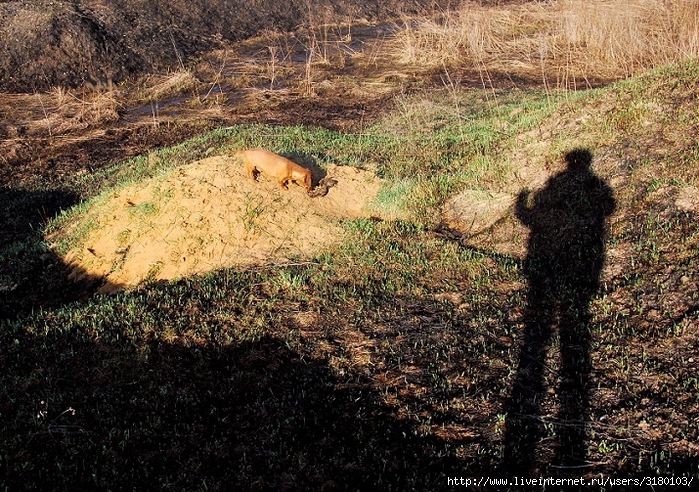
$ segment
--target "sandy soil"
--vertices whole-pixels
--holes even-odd
[[[342,238],[343,233],[336,220],[343,218],[356,218],[372,215],[369,203],[379,192],[383,182],[369,172],[349,167],[330,165],[324,172],[337,182],[325,196],[310,198],[300,186],[291,185],[289,191],[281,190],[275,181],[261,174],[258,184],[248,178],[240,161],[230,156],[216,156],[179,168],[168,174],[118,190],[88,211],[83,220],[92,221],[89,234],[83,244],[69,251],[63,259],[73,267],[74,277],[88,276],[102,278],[106,281],[100,291],[108,292],[134,286],[145,280],[168,280],[234,265],[251,265],[311,257]],[[314,175],[314,184],[320,180]],[[71,226],[84,227],[84,223]]]

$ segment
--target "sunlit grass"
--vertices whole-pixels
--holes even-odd
[[[636,75],[646,70],[699,55],[699,16],[694,0],[663,1],[629,0],[617,2],[574,0],[559,0],[545,3],[527,2],[517,5],[506,4],[496,7],[475,2],[465,2],[459,7],[447,10],[432,18],[420,20],[407,19],[393,42],[396,58],[406,64],[432,67],[467,68],[479,74],[485,90],[492,88],[491,73],[537,80],[546,87],[573,90],[583,89],[600,80],[617,80]]]

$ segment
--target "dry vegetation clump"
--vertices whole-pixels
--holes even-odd
[[[69,135],[73,132],[96,128],[106,124],[117,123],[120,119],[119,111],[123,107],[121,90],[93,92],[85,90],[79,91],[69,91],[57,86],[46,93],[22,94],[4,94],[4,119],[0,136],[0,146],[7,163],[22,159],[19,153],[23,146],[23,139],[45,137],[52,138],[62,134],[64,143],[69,138],[80,140],[77,136]]]
[[[146,78],[146,88],[142,91],[141,98],[150,101],[156,101],[166,97],[170,97],[190,91],[194,90],[200,83],[192,72],[184,69],[181,69],[173,73],[162,76],[152,76]]]
[[[542,3],[536,2],[498,7],[486,6],[473,2],[465,2],[460,9],[443,13],[438,17],[419,21],[405,20],[405,28],[395,39],[395,51],[402,63],[442,67],[470,66],[482,73],[484,83],[489,73],[496,72],[518,77],[536,78],[548,85],[571,89],[593,83],[626,77],[644,70],[699,54],[699,2],[692,0],[661,1],[657,0],[626,0],[619,2],[561,0]]]

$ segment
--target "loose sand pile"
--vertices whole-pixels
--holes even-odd
[[[73,269],[73,276],[77,278],[87,276],[105,279],[101,292],[108,292],[134,286],[143,281],[173,279],[234,265],[250,265],[281,261],[313,255],[342,238],[343,233],[336,220],[340,218],[357,218],[372,215],[366,206],[379,192],[383,182],[372,173],[349,167],[329,165],[326,174],[337,182],[324,196],[312,198],[299,186],[291,185],[289,191],[281,190],[275,181],[261,174],[258,184],[247,178],[243,165],[237,160],[229,157],[213,157],[177,169],[168,175],[151,179],[117,191],[87,212],[84,219],[92,221],[86,240],[65,255],[64,259]],[[319,176],[314,176],[314,183],[319,182]],[[77,224],[75,230],[85,225]]]

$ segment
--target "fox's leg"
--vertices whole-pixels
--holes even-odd
[[[259,173],[259,172],[254,165],[249,163],[246,160],[246,167],[248,176],[254,181],[257,181],[256,172]]]

